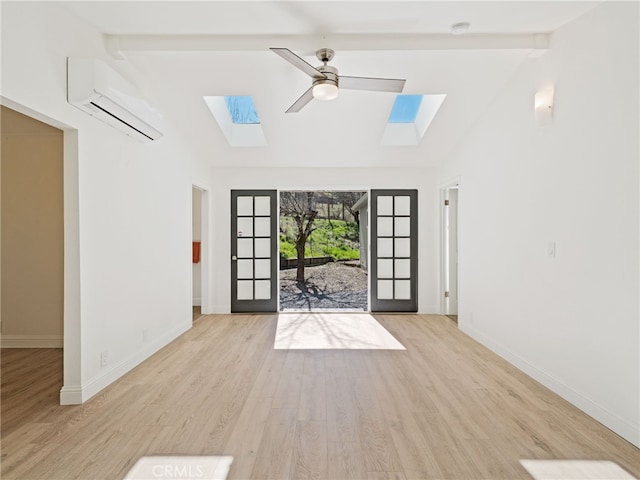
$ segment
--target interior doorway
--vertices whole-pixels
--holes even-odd
[[[458,310],[458,236],[459,226],[458,215],[459,193],[459,183],[447,187],[442,190],[443,202],[442,218],[443,218],[443,242],[442,254],[443,276],[443,313],[448,316],[453,320],[457,322]]]
[[[0,128],[2,135],[2,189],[2,304],[2,348],[62,348],[64,324],[64,195],[63,185],[64,131],[2,105]]]
[[[2,433],[6,434],[17,428],[26,415],[39,408],[55,408],[58,393],[63,385],[63,364],[65,323],[65,296],[70,294],[65,285],[65,242],[65,168],[65,131],[4,105],[0,107],[1,158],[1,206],[2,258],[1,351],[3,400],[2,405]]]
[[[364,191],[335,191],[302,190],[279,192],[279,236],[278,240],[280,261],[279,276],[279,310],[283,312],[302,311],[352,311],[365,312],[369,310],[369,284],[367,268],[366,219],[367,214],[366,205],[362,200],[368,193]]]
[[[60,290],[63,306],[63,324],[62,331],[51,336],[46,333],[43,337],[33,338],[33,332],[25,338],[16,338],[20,341],[25,340],[29,343],[36,341],[39,347],[62,349],[63,361],[63,385],[60,391],[60,404],[65,405],[82,403],[81,384],[81,345],[80,268],[79,240],[80,236],[79,219],[79,161],[78,130],[56,119],[4,97],[0,97],[3,111],[2,116],[2,152],[3,164],[7,158],[5,151],[9,132],[5,108],[22,116],[31,125],[38,124],[46,129],[53,128],[56,136],[62,135],[62,195],[63,213],[62,217],[63,233],[63,256],[62,284]],[[29,140],[24,131],[18,130],[18,139]],[[5,343],[9,339],[3,330],[2,338]],[[47,250],[32,252],[38,255],[46,254]],[[7,318],[4,311],[2,315],[3,322]],[[3,237],[3,256],[6,245]],[[3,226],[2,232],[4,237],[6,231]],[[34,175],[43,173],[35,170]],[[43,297],[31,297],[39,300]],[[2,282],[4,288],[7,282]],[[6,178],[2,175],[3,183]],[[7,219],[2,215],[3,221]]]
[[[193,185],[192,190],[192,298],[193,320],[195,320],[202,315],[202,263],[201,259],[202,251],[202,206],[203,194],[202,190]]]

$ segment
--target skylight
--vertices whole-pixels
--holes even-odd
[[[230,114],[233,124],[260,124],[260,121],[258,117],[252,97],[247,95],[241,96],[224,96],[225,103]]]
[[[416,145],[420,142],[438,111],[446,96],[445,94],[431,94],[429,95],[397,95],[389,116],[382,140],[382,145],[407,146]]]
[[[423,95],[397,95],[388,120],[388,123],[415,123],[418,112],[423,99]]]
[[[251,96],[244,95],[240,96],[207,96],[203,97],[204,100],[211,113],[217,122],[229,145],[236,147],[254,147],[267,145],[266,139],[262,129],[255,105]]]

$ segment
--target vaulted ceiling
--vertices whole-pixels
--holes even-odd
[[[117,60],[116,66],[136,83],[163,115],[200,154],[210,158],[213,165],[226,166],[436,166],[451,152],[524,60],[543,54],[553,31],[602,2],[510,1],[498,2],[372,1],[247,1],[183,2],[149,1],[127,2],[61,2],[63,6],[104,33],[107,47]],[[313,101],[299,113],[285,114],[285,110],[310,86],[312,79],[270,51],[268,47],[287,47],[316,66],[315,50],[324,47],[334,48],[336,55],[331,63],[344,75],[407,78],[404,93],[448,95],[422,141],[416,146],[380,146],[380,142],[395,96],[390,93],[342,90],[338,98],[329,102]],[[217,95],[252,95],[268,143],[267,147],[230,147],[202,98]],[[452,35],[452,23],[470,22],[468,33]]]

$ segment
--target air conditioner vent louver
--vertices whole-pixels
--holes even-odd
[[[116,121],[120,122],[127,127],[131,128],[150,140],[153,140],[163,135],[159,132],[157,132],[157,136],[154,137],[150,136],[146,133],[138,128],[112,113],[110,111],[94,102],[90,102],[88,107],[93,109],[97,109],[102,112],[112,117]],[[154,128],[147,125],[147,132],[149,128]]]

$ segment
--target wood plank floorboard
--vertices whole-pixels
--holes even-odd
[[[2,479],[107,480],[123,478],[139,457],[146,455],[232,455],[234,459],[228,479],[328,479],[399,480],[422,479],[531,479],[518,460],[523,459],[611,460],[640,479],[640,450],[591,418],[467,336],[448,317],[425,315],[375,315],[377,319],[407,350],[273,350],[278,315],[198,315],[193,328],[81,406],[59,406],[59,391],[62,385],[62,351],[58,349],[3,349],[1,353],[1,389],[0,474]]]

